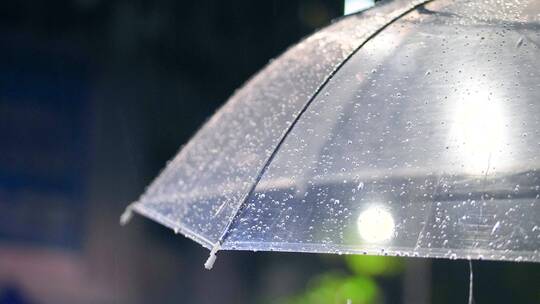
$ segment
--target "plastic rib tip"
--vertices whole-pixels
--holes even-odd
[[[129,206],[128,206],[122,214],[120,218],[120,225],[124,226],[124,225],[128,224],[132,217],[133,217],[133,213],[131,205]]]
[[[215,244],[211,251],[209,256],[207,260],[204,264],[204,266],[207,270],[211,270],[212,269],[217,257],[216,254],[220,249],[220,245],[219,242]]]

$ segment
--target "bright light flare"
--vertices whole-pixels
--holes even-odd
[[[362,239],[370,243],[379,243],[387,241],[393,238],[394,234],[395,226],[394,220],[391,213],[384,208],[379,206],[373,206],[361,212],[357,220],[357,229]]]
[[[506,121],[505,112],[500,101],[492,95],[490,95],[489,90],[479,87],[468,96],[460,101],[455,110],[454,119],[455,123],[452,132],[455,143],[458,149],[462,164],[468,173],[485,173],[489,164],[493,165],[501,162],[501,150],[505,148],[506,136],[505,127]]]

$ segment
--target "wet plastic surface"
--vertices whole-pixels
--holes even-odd
[[[289,50],[277,60],[272,62],[231,97],[224,107],[216,113],[170,163],[139,200],[132,206],[134,210],[194,239],[209,248],[220,239],[255,183],[262,169],[284,135],[300,112],[334,70],[359,46],[384,25],[421,1],[401,0],[384,4],[364,14],[341,20],[307,38]]]
[[[540,1],[451,1],[435,0],[392,23],[364,45],[331,77],[279,146],[286,129],[291,126],[310,96],[335,66],[361,39],[335,47],[335,41],[347,40],[354,29],[363,29],[381,21],[379,17],[351,16],[316,35],[332,35],[320,41],[307,40],[269,66],[234,97],[201,131],[157,180],[136,206],[136,210],[174,228],[179,225],[190,229],[193,238],[205,237],[207,247],[224,235],[223,249],[266,250],[371,254],[478,259],[540,261],[540,152]],[[323,68],[313,71],[301,54],[320,57]],[[277,151],[250,196],[245,199],[258,175],[279,144]],[[327,47],[331,49],[327,54],[319,53]],[[288,70],[287,64],[293,64],[296,69]]]

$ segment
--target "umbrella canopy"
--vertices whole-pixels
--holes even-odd
[[[215,251],[223,249],[373,254],[476,259],[540,261],[540,2],[535,0],[416,1],[397,0],[382,2],[368,11],[341,19],[304,40],[273,61],[232,96],[167,166],[140,198],[128,208],[186,235],[213,251],[208,266],[212,264]]]

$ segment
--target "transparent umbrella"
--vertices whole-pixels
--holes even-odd
[[[218,250],[260,250],[503,260],[540,262],[540,2],[535,0],[416,1],[398,0],[381,2],[368,11],[343,18],[305,39],[272,62],[237,91],[178,154],[148,188],[138,201],[130,205],[122,218],[125,223],[133,210],[191,238],[212,251],[206,266],[211,267]]]

